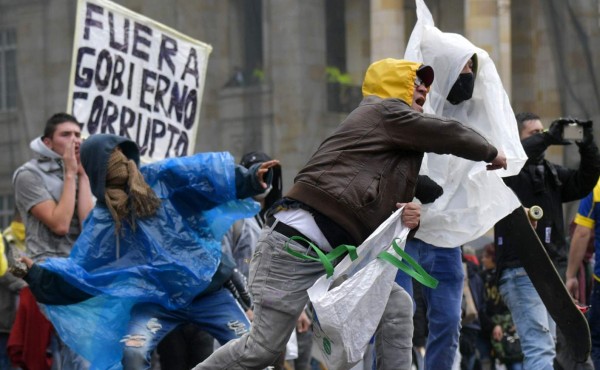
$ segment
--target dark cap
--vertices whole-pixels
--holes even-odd
[[[424,83],[426,87],[430,87],[434,80],[434,73],[433,68],[427,65],[423,64],[417,69],[416,74]]]
[[[260,163],[273,159],[263,152],[257,151],[253,151],[255,152],[250,152],[243,155],[239,164],[249,169],[253,164]]]

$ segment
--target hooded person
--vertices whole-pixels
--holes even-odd
[[[414,197],[417,178],[424,152],[458,155],[475,161],[490,162],[490,169],[505,167],[504,157],[480,135],[456,121],[421,113],[433,75],[431,68],[415,62],[388,58],[374,62],[367,70],[363,85],[364,99],[320,146],[295,178],[293,186],[283,199],[270,208],[250,265],[250,288],[254,301],[254,319],[249,333],[225,345],[193,369],[237,369],[262,368],[272,364],[283,351],[300,315],[308,301],[307,291],[326,271],[321,262],[296,256],[316,257],[315,248],[326,254],[341,245],[359,245],[396,209],[403,206],[402,223],[413,230],[419,224],[419,206],[411,201]],[[406,369],[410,367],[412,342],[412,305],[409,297],[403,289],[394,284],[389,295],[376,302],[378,314],[371,318],[380,324],[375,334],[378,369]]]
[[[455,119],[478,132],[506,154],[508,169],[490,172],[483,165],[454,156],[447,156],[430,153],[426,154],[420,174],[428,176],[443,189],[443,194],[431,204],[424,204],[422,210],[422,225],[415,235],[415,239],[407,242],[405,251],[421,264],[425,270],[440,282],[435,290],[423,287],[428,308],[429,333],[425,354],[425,369],[451,369],[457,353],[460,329],[462,296],[464,275],[459,246],[470,242],[486,233],[501,219],[520,205],[518,198],[503,182],[502,177],[518,174],[527,158],[520,143],[511,106],[493,62],[487,53],[459,34],[441,32],[434,24],[433,19],[423,0],[416,0],[417,22],[410,37],[404,57],[432,65],[437,77],[430,90],[430,96],[424,107],[425,112]],[[396,281],[412,295],[412,278],[399,271]]]
[[[495,223],[520,205],[518,199],[503,182],[502,177],[517,175],[527,159],[519,138],[513,111],[495,66],[488,53],[474,45],[462,35],[440,31],[434,24],[433,19],[423,0],[416,0],[417,22],[410,37],[405,54],[406,59],[419,61],[431,66],[435,72],[435,80],[431,86],[427,101],[424,105],[424,112],[454,119],[475,130],[504,152],[508,165],[506,170],[487,172],[485,166],[454,156],[444,156],[426,153],[421,173],[427,175],[443,188],[443,195],[433,203],[422,207],[423,225],[416,234],[417,238],[437,246],[453,248],[471,242],[489,231]],[[471,73],[461,73],[466,65],[471,65]],[[489,193],[495,194],[490,198]]]
[[[81,145],[81,162],[89,176],[97,203],[85,222],[83,231],[68,258],[51,258],[41,264],[32,264],[26,278],[39,301],[46,303],[45,310],[60,336],[76,351],[90,361],[92,369],[120,369],[122,357],[124,368],[140,369],[149,367],[150,350],[180,320],[189,318],[207,326],[217,339],[224,342],[242,334],[247,329],[248,321],[230,293],[221,287],[228,274],[221,266],[226,263],[221,254],[220,239],[229,226],[238,218],[251,216],[260,209],[253,200],[239,200],[264,192],[270,177],[268,169],[279,161],[256,164],[249,170],[235,165],[229,153],[202,153],[187,157],[167,159],[138,168],[140,155],[137,145],[129,139],[113,135],[98,134],[92,136]],[[68,284],[55,284],[55,280],[62,280]]]
[[[53,257],[64,257],[68,256],[82,229],[82,224],[94,205],[88,177],[80,164],[79,154],[81,125],[74,116],[63,112],[51,115],[44,125],[43,134],[31,141],[30,146],[34,157],[15,170],[13,177],[13,184],[15,205],[23,219],[28,257],[37,262]],[[53,333],[46,335],[29,331],[30,326],[16,326],[12,338],[21,338],[25,354],[23,358],[28,368],[33,366],[29,361],[45,363],[47,359],[46,346],[40,339],[58,343],[50,349],[52,359],[59,368],[63,365],[75,370],[82,370],[88,368],[84,360],[79,357]],[[40,323],[45,320],[30,292],[26,286],[20,293],[23,297],[19,301],[19,319],[32,316]],[[20,264],[16,263],[9,267],[15,276],[19,275]],[[32,326],[36,329],[49,328],[50,324],[44,321],[44,325]],[[18,322],[29,322],[28,318]],[[36,342],[40,345],[30,345]]]
[[[13,175],[13,185],[15,189],[15,204],[23,218],[23,222],[27,230],[26,242],[29,255],[35,261],[41,261],[49,257],[67,257],[80,233],[83,221],[93,206],[93,201],[89,186],[88,178],[79,165],[80,125],[74,117],[65,113],[56,113],[47,120],[43,135],[32,140],[29,145],[34,157],[16,170]]]

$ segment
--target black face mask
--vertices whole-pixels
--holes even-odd
[[[464,73],[460,74],[457,80],[454,84],[447,97],[447,99],[451,104],[456,105],[466,100],[471,99],[473,93],[474,87],[474,77],[472,73]]]

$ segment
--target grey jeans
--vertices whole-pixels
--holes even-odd
[[[192,370],[262,369],[272,364],[285,349],[288,340],[296,325],[296,321],[308,300],[307,289],[311,287],[318,278],[325,273],[323,265],[319,262],[299,259],[286,252],[284,247],[289,238],[265,226],[261,233],[250,266],[249,280],[250,290],[254,299],[254,319],[249,333],[236,340],[230,341]],[[376,345],[377,369],[401,370],[410,368],[413,330],[412,319],[412,302],[410,296],[399,286],[394,284],[388,303],[376,333]],[[293,249],[305,253],[307,248],[291,240],[288,245]]]

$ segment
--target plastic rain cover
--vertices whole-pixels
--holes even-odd
[[[477,131],[495,146],[504,152],[507,158],[507,170],[487,171],[485,163],[475,162],[449,155],[426,153],[420,173],[429,176],[444,189],[443,195],[431,204],[423,205],[421,215],[421,224],[416,237],[439,247],[456,247],[469,242],[483,235],[498,221],[520,205],[518,198],[504,183],[500,177],[517,175],[527,158],[520,142],[515,117],[508,98],[494,64],[487,52],[475,46],[461,35],[442,32],[434,26],[433,19],[423,0],[416,0],[418,20],[409,40],[404,59],[422,62],[434,68],[435,78],[424,106],[424,112],[453,118]],[[473,94],[472,98],[457,105],[451,104],[445,99],[463,67],[473,54],[477,54],[478,63]]]
[[[121,369],[122,345],[120,341],[127,329],[131,307],[135,304],[149,302],[156,303],[170,309],[176,309],[189,303],[208,286],[219,263],[221,255],[221,238],[236,219],[250,217],[258,212],[259,206],[254,200],[236,200],[234,160],[229,153],[202,153],[194,156],[168,159],[142,167],[141,172],[163,203],[156,217],[137,221],[135,231],[124,221],[118,246],[112,217],[107,209],[98,205],[85,221],[83,230],[68,258],[55,258],[47,260],[42,266],[60,273],[71,284],[96,296],[78,304],[62,306],[46,305],[44,309],[62,339],[74,350],[92,363],[91,369]]]

